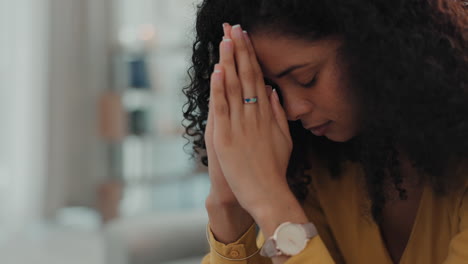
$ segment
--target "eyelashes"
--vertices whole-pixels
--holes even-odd
[[[269,85],[273,87],[273,89],[276,89],[277,93],[278,93],[281,105],[283,105],[283,98],[282,94],[281,87],[274,82],[268,78],[264,77],[264,81],[266,85]],[[304,88],[311,88],[316,85],[318,77],[318,73],[316,73],[311,81],[308,82],[304,84],[302,83],[297,82],[298,84]]]
[[[316,74],[313,79],[309,82],[305,84],[299,84],[302,86],[306,88],[310,88],[314,86],[316,84],[317,80],[317,74]]]
[[[317,82],[318,77],[318,73],[316,73],[311,81],[310,81],[306,83],[302,83],[298,81],[296,81],[299,85],[305,88],[310,88],[314,86]],[[274,88],[279,89],[280,87],[275,83],[271,80],[265,77],[264,76],[264,80],[267,85],[271,85]]]

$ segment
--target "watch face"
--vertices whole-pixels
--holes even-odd
[[[295,255],[302,251],[305,247],[307,243],[307,238],[305,230],[300,225],[296,224],[289,224],[284,226],[278,231],[276,240],[277,246],[284,254],[291,255]]]

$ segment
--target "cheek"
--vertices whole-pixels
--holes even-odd
[[[339,109],[343,123],[346,123],[351,131],[357,132],[357,128],[359,125],[359,106],[356,94],[351,85],[348,77],[347,72],[344,67],[340,67],[339,65],[346,65],[340,61],[337,57],[335,63],[334,70],[336,78],[335,79],[335,90],[334,90],[336,97],[339,102]]]
[[[357,111],[356,102],[354,98],[354,94],[346,79],[345,76],[338,66],[335,65],[330,67],[327,78],[328,82],[325,86],[325,90],[327,101],[334,118],[338,121],[345,123],[350,123],[354,122],[355,116]]]
[[[343,142],[348,140],[358,134],[360,123],[358,117],[358,113],[357,108],[355,104],[351,98],[344,93],[340,93],[337,98],[335,109],[336,117],[337,132],[339,133],[340,138],[339,140]]]
[[[316,96],[317,101],[316,102],[317,108],[321,110],[329,119],[336,121],[342,121],[346,119],[353,107],[349,99],[348,93],[341,83],[340,84],[336,78],[328,78],[327,80],[322,82],[318,88]]]
[[[353,119],[354,114],[356,109],[354,104],[353,101],[349,95],[349,94],[345,93],[340,89],[336,94],[337,98],[336,105],[337,112],[338,112],[340,117],[343,121]]]
[[[351,89],[347,87],[345,82],[341,82],[334,78],[330,78],[328,82],[323,87],[323,91],[321,92],[321,96],[318,102],[318,106],[328,119],[334,121],[333,125],[327,135],[330,140],[338,142],[344,142],[355,136],[358,132],[359,127],[357,106],[356,105]]]

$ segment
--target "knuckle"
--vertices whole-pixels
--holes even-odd
[[[231,53],[230,55],[225,55],[220,57],[220,60],[223,62],[228,64],[233,63],[234,59],[234,57]]]
[[[237,51],[238,56],[241,57],[248,57],[250,55],[248,51],[245,47],[239,47],[239,49]]]
[[[245,80],[250,81],[255,81],[255,78],[253,73],[250,69],[246,69],[246,67],[242,67],[239,71],[239,75]]]
[[[223,104],[219,104],[217,105],[216,105],[214,110],[217,115],[227,115],[229,110],[228,109],[227,105]]]
[[[237,96],[241,93],[240,92],[239,85],[236,83],[232,83],[225,85],[227,86],[226,88],[226,92],[228,95]]]
[[[236,47],[237,47],[237,51],[247,52],[248,50],[248,49],[244,42],[243,41],[239,41],[235,44],[237,44]]]
[[[234,61],[233,57],[229,56],[225,57],[224,56],[221,60],[225,67],[228,69],[233,66],[234,62]]]
[[[255,78],[254,76],[255,81],[259,86],[266,87],[263,77],[262,73],[260,73],[254,69],[254,71],[255,75],[254,73]]]
[[[254,71],[260,80],[261,79],[263,82],[263,73],[260,68],[260,67],[257,62],[253,62],[255,63],[252,63],[254,70]]]

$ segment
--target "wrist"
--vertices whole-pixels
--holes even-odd
[[[211,190],[205,201],[205,205],[206,209],[213,208],[211,207],[218,208],[222,207],[225,208],[234,208],[241,207],[241,206],[236,198],[232,195],[226,195],[218,194],[212,191]]]
[[[253,219],[247,211],[239,205],[237,205],[234,203],[230,203],[227,205],[223,203],[212,202],[207,199],[206,203],[206,207],[209,219],[211,230],[216,240],[222,243],[227,244],[231,243],[239,239],[248,229],[254,223]]]
[[[274,203],[265,204],[263,207],[258,209],[253,215],[255,220],[259,226],[266,239],[273,235],[277,227],[281,224],[285,222],[300,223],[305,223],[309,222],[309,221],[302,207],[295,197],[291,191],[276,196],[281,198],[279,200],[278,197]]]

